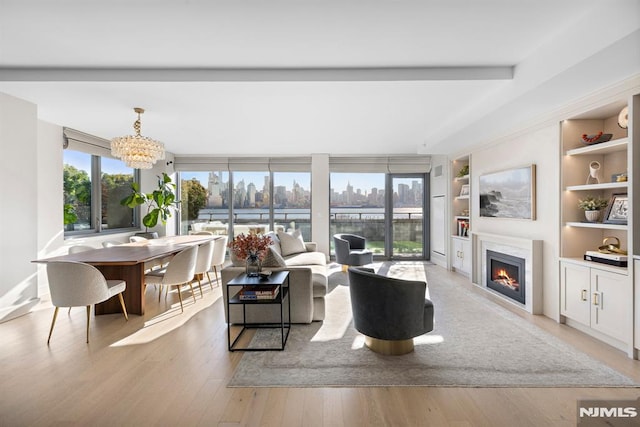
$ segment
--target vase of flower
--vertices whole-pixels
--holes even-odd
[[[600,214],[600,210],[586,210],[585,212],[584,210],[586,220],[589,222],[597,222],[599,218]]]
[[[250,253],[246,260],[246,265],[245,272],[248,277],[258,277],[261,270],[261,259],[257,253]]]

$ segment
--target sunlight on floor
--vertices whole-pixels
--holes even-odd
[[[352,343],[351,348],[353,350],[357,350],[363,348],[365,345],[365,339],[364,335],[359,334],[359,335],[355,337]]]
[[[330,315],[327,315],[320,328],[311,340],[315,342],[321,342],[339,339],[343,337],[352,320],[349,292],[348,286],[338,286],[325,296],[325,304]]]
[[[119,347],[123,346],[145,344],[151,342],[168,333],[182,326],[201,311],[209,307],[221,297],[220,292],[205,292],[203,300],[199,295],[195,304],[191,297],[183,299],[184,307],[184,314],[180,310],[180,302],[172,303],[170,308],[146,321],[145,322],[143,328],[137,331],[125,338],[112,344],[111,347]]]

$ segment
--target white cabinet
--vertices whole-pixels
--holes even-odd
[[[454,270],[470,278],[471,271],[472,257],[471,243],[469,238],[459,237],[453,236],[452,241],[453,251],[452,266]]]
[[[562,261],[561,266],[561,314],[594,330],[625,343],[629,342],[629,326],[631,322],[631,312],[629,302],[631,297],[627,275],[598,269],[576,263]]]

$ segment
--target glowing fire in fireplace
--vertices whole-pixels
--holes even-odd
[[[514,290],[519,290],[519,284],[515,278],[511,278],[508,273],[505,269],[500,269],[494,274],[493,281],[504,286],[506,286]]]

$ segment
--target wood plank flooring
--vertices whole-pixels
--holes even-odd
[[[197,301],[194,305],[188,290],[184,290],[185,313],[181,315],[175,290],[158,302],[157,290],[151,287],[146,292],[147,313],[144,317],[132,315],[127,323],[121,315],[92,316],[90,345],[85,343],[85,309],[60,310],[50,346],[45,345],[53,309],[46,300],[31,313],[0,325],[0,426],[55,426],[59,425],[126,426],[164,426],[187,425],[221,426],[256,425],[285,426],[575,426],[577,399],[637,399],[640,395],[640,389],[628,388],[487,388],[419,387],[297,388],[226,388],[243,353],[228,353],[220,286],[211,289],[204,282],[204,299],[196,289]],[[528,315],[514,308],[515,313],[640,382],[640,362],[629,359],[625,354],[570,328],[544,317]],[[452,282],[485,296],[482,291],[452,273]],[[487,304],[499,303],[487,295]]]

